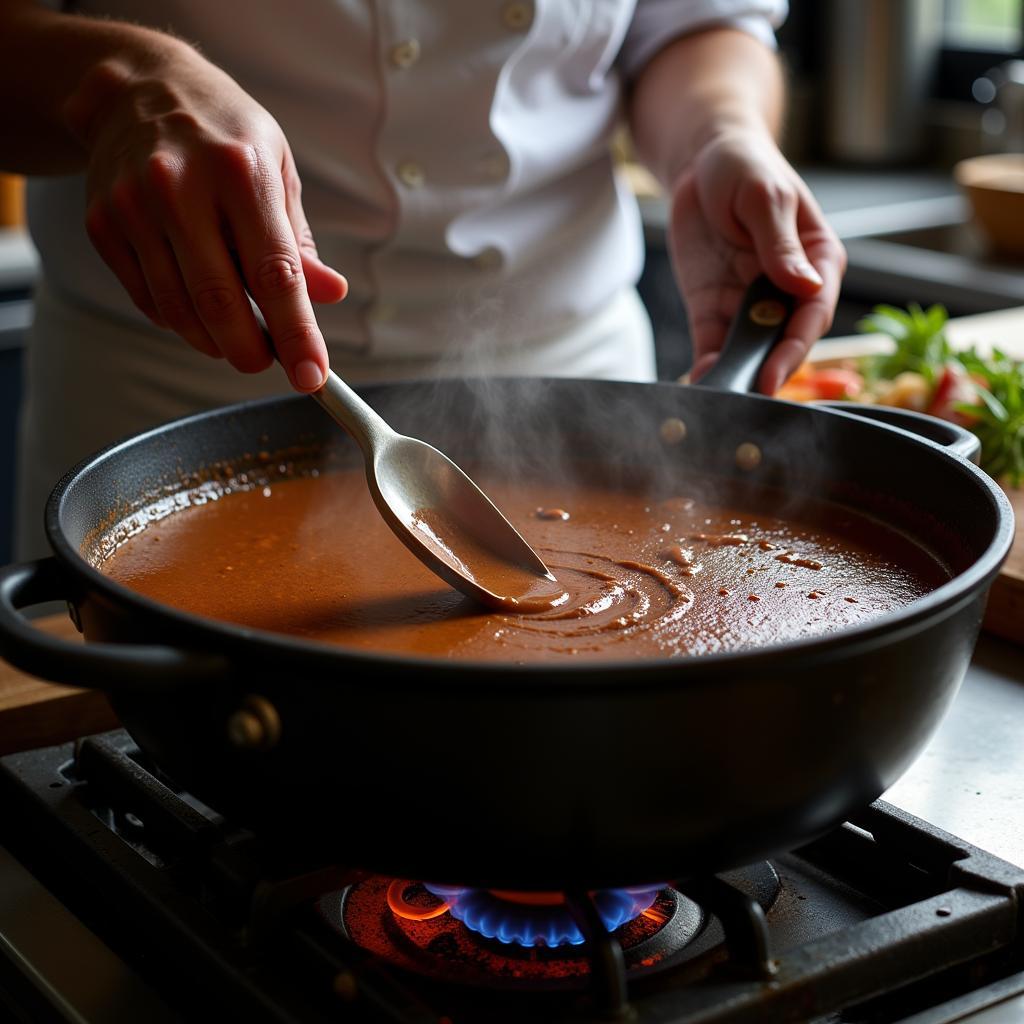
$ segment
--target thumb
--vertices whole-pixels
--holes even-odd
[[[287,151],[282,174],[284,181],[287,213],[299,251],[309,296],[313,302],[334,303],[344,299],[348,292],[348,282],[344,276],[323,262],[319,257],[313,235],[301,203],[301,184],[289,151]]]
[[[344,276],[323,262],[319,257],[311,230],[300,207],[295,215],[290,214],[298,246],[309,297],[312,301],[322,303],[335,303],[345,298],[348,292],[348,282]]]

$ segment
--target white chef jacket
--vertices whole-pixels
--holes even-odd
[[[317,308],[320,325],[333,351],[383,360],[414,358],[558,334],[596,311],[623,287],[635,284],[642,266],[642,237],[636,206],[615,175],[608,144],[619,114],[621,85],[671,38],[711,23],[730,23],[770,43],[787,7],[783,0],[302,0],[238,3],[203,0],[79,0],[77,9],[170,30],[197,46],[275,116],[289,139],[303,185],[303,203],[323,260],[349,278],[350,296],[337,306]],[[147,323],[91,247],[84,230],[84,181],[80,176],[35,181],[30,188],[29,223],[50,284],[70,297],[141,326]]]
[[[616,176],[608,144],[619,115],[622,84],[673,37],[707,25],[728,23],[774,45],[772,30],[787,12],[785,0],[314,0],[227,2],[218,0],[79,0],[78,10],[172,30],[197,46],[275,116],[289,140],[303,185],[303,204],[323,259],[348,277],[350,294],[342,304],[316,307],[334,369],[355,383],[434,375],[509,374],[654,379],[651,326],[633,288],[642,267],[642,235],[635,202]],[[42,510],[51,487],[70,466],[119,437],[200,409],[288,391],[280,367],[249,377],[196,352],[140,314],[92,247],[84,230],[85,182],[83,175],[33,180],[28,191],[29,226],[44,268],[29,342],[19,437],[16,549],[20,558],[43,555]]]

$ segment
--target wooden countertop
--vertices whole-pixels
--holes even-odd
[[[119,723],[103,693],[50,684],[22,672],[0,658],[0,755],[73,740],[81,736],[116,728]],[[66,614],[37,619],[37,627],[64,639],[81,639]]]

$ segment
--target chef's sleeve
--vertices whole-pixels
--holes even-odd
[[[774,32],[783,22],[788,11],[788,0],[638,0],[632,21],[617,59],[617,65],[627,79],[636,75],[653,56],[675,38],[697,30],[715,25],[727,26],[747,32],[774,49],[776,44]]]

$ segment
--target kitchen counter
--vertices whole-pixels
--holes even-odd
[[[865,236],[963,221],[967,216],[967,207],[949,173],[928,170],[896,171],[806,167],[799,170],[838,235],[845,241]],[[631,170],[631,178],[639,199],[648,243],[663,246],[668,213],[665,197],[655,194],[657,187],[645,171],[635,175]]]
[[[1019,646],[982,634],[964,682],[946,718],[922,755],[883,798],[947,831],[1018,866],[1024,867],[1024,706],[1024,652]]]
[[[970,223],[970,209],[949,172],[924,170],[894,171],[807,167],[800,170],[834,230],[846,246],[849,264],[843,287],[843,301],[863,307],[837,319],[842,332],[850,328],[862,312],[879,302],[943,304],[958,316],[1024,304],[1024,265],[992,257],[983,239]],[[638,188],[650,263],[656,262],[665,245],[667,206],[664,198],[653,193],[649,177],[640,174]]]

